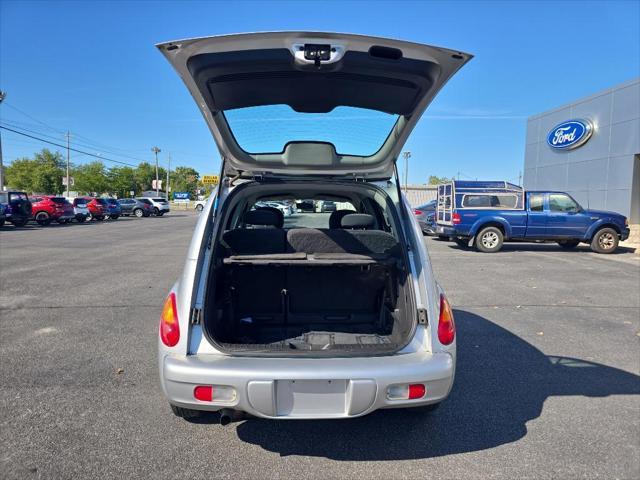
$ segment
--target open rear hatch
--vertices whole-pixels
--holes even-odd
[[[357,176],[370,179],[392,178],[393,165],[409,135],[429,103],[453,74],[471,58],[470,54],[426,45],[360,35],[308,32],[276,32],[222,36],[162,43],[157,46],[181,76],[205,118],[224,159],[226,174],[261,175],[308,175]],[[322,122],[304,122],[318,117]],[[370,141],[358,144],[368,134]],[[313,124],[309,130],[303,126]]]

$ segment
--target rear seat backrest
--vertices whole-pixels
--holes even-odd
[[[399,246],[397,240],[389,233],[376,230],[364,230],[320,229],[302,228],[289,230],[286,235],[287,247],[287,252],[301,252],[309,254],[322,253],[345,253],[366,255],[375,254],[399,255]]]
[[[243,224],[263,227],[277,227],[275,228],[257,228],[253,229],[239,228],[227,231],[223,234],[222,241],[224,245],[228,247],[232,255],[254,255],[286,253],[286,235],[285,231],[278,227],[280,220],[276,214],[268,210],[254,210],[245,213],[243,217]]]

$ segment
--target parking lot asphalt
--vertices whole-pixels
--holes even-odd
[[[513,244],[496,254],[483,254],[430,238],[425,238],[437,277],[454,305],[458,332],[458,360],[456,382],[450,397],[434,415],[426,416],[407,411],[381,411],[359,419],[336,421],[243,421],[224,427],[210,421],[190,423],[173,416],[159,388],[156,357],[157,328],[162,301],[180,271],[196,218],[191,212],[174,212],[162,218],[123,218],[113,222],[17,229],[6,225],[0,232],[0,477],[5,478],[381,478],[640,478],[640,258],[628,252],[606,256],[591,253],[586,247],[567,252],[554,245]]]

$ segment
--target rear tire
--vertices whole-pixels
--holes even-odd
[[[570,241],[559,241],[558,243],[561,248],[566,249],[571,249],[576,248],[579,244],[581,242],[572,240]]]
[[[174,414],[179,417],[188,420],[198,418],[202,416],[203,412],[201,411],[183,408],[170,404],[171,409]]]
[[[34,218],[35,218],[36,222],[41,226],[47,226],[51,223],[51,219],[48,213],[43,211],[39,212],[37,212]]]
[[[609,254],[615,252],[618,246],[619,240],[618,234],[613,228],[603,228],[596,232],[596,233],[592,239],[591,246],[592,251],[603,254]]]
[[[24,218],[16,219],[12,218],[11,223],[16,227],[23,227],[27,224],[29,219],[28,218]]]
[[[139,218],[143,217],[144,213],[142,209],[138,208],[133,211],[133,212],[136,217]]]
[[[475,241],[476,248],[481,252],[492,253],[498,252],[502,247],[504,239],[502,231],[498,228],[493,226],[483,228],[477,235]]]
[[[157,207],[154,207],[153,211],[154,215],[158,216],[159,215],[159,211]]]

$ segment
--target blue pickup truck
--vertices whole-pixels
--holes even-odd
[[[619,213],[584,209],[568,193],[549,191],[525,191],[519,186],[504,181],[453,181],[438,186],[436,217],[436,235],[451,238],[461,246],[475,246],[478,250],[489,253],[499,251],[505,241],[544,241],[557,242],[562,248],[571,249],[582,243],[590,244],[592,250],[599,253],[612,253],[617,249],[619,241],[627,239],[629,235],[628,219]]]

